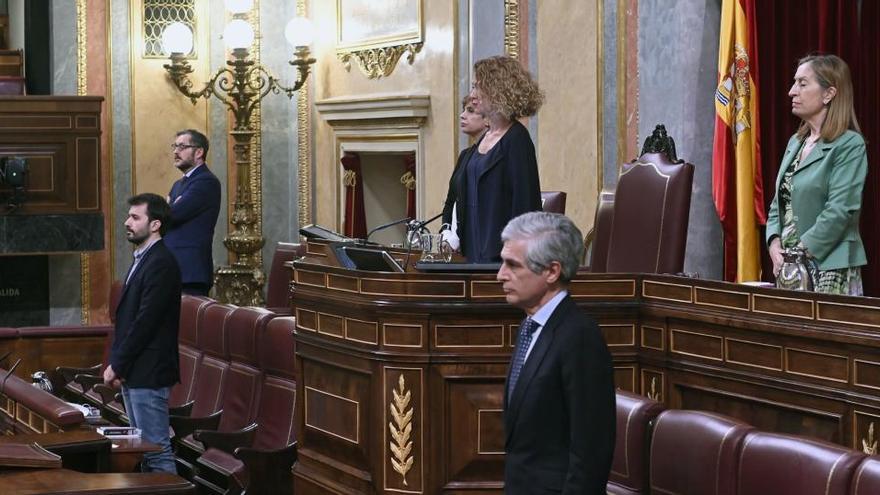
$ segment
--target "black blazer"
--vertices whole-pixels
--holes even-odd
[[[219,181],[206,164],[196,168],[188,179],[183,177],[174,183],[169,195],[172,212],[171,224],[164,238],[167,247],[173,252],[179,263],[184,283],[202,283],[212,286],[214,269],[212,254],[213,237],[221,205],[221,187]]]
[[[505,491],[506,495],[555,493],[576,494],[605,494],[615,444],[616,406],[611,357],[597,324],[578,309],[571,297],[564,297],[543,328],[521,372],[512,396],[508,397],[505,389],[504,423],[506,436]]]
[[[500,237],[501,231],[512,218],[527,212],[541,210],[540,184],[534,146],[527,129],[519,121],[514,121],[511,127],[495,146],[499,147],[492,160],[478,177],[477,191],[481,225],[480,229],[487,233],[483,245],[479,247],[481,258],[499,261],[502,244]],[[463,248],[470,241],[467,237],[468,206],[466,165],[472,154],[476,152],[485,134],[476,144],[461,153],[451,179],[442,221],[450,223],[452,207],[457,201],[457,233]]]
[[[177,261],[161,239],[146,252],[122,291],[116,312],[115,335],[110,354],[110,363],[118,376],[123,379],[129,388],[156,388],[175,385],[179,379],[178,332],[181,296],[181,276]]]

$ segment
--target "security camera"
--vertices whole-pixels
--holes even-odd
[[[27,163],[24,158],[7,156],[0,158],[0,184],[5,184],[12,188],[12,193],[9,198],[7,203],[10,209],[15,209],[20,207],[25,198],[25,194],[27,170]]]

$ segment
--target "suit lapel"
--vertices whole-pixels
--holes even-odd
[[[813,164],[822,160],[830,149],[833,147],[833,143],[824,143],[817,144],[803,163],[802,162],[795,172],[796,173],[800,172]]]
[[[519,411],[519,407],[525,396],[532,380],[540,367],[548,351],[553,345],[556,329],[563,320],[562,314],[567,313],[571,298],[567,295],[559,304],[543,328],[523,367],[511,396],[507,398],[507,413],[505,417],[506,443],[510,439]],[[508,370],[508,381],[510,372]]]
[[[128,278],[128,283],[124,284],[122,292],[120,296],[120,301],[124,299],[127,293],[129,288],[133,283],[137,277],[139,277],[151,254],[154,253],[155,249],[160,247],[159,244],[163,242],[160,238],[143,256],[143,257]]]

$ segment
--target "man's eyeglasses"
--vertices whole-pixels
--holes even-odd
[[[175,143],[170,145],[170,149],[173,151],[180,151],[184,149],[191,148],[199,148],[199,146],[186,144],[179,144]]]

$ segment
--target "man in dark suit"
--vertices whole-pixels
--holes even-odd
[[[584,249],[581,233],[567,217],[554,213],[531,212],[512,219],[502,231],[502,265],[498,273],[508,303],[524,310],[527,317],[521,324],[506,384],[504,420],[506,439],[505,494],[605,494],[615,440],[615,395],[611,357],[597,324],[578,309],[567,291],[568,283],[576,274]]]
[[[121,386],[126,409],[131,425],[142,430],[142,438],[161,447],[161,451],[144,454],[143,471],[161,471],[177,473],[169,436],[168,398],[172,386],[179,381],[178,330],[181,296],[181,276],[177,261],[161,239],[169,222],[171,209],[165,200],[158,195],[147,193],[134,196],[128,200],[130,208],[125,224],[127,239],[135,245],[134,259],[127,276],[116,311],[115,334],[108,365],[104,372],[104,382],[114,387]]]
[[[214,233],[221,205],[221,188],[219,180],[210,170],[205,162],[209,147],[208,138],[203,134],[190,128],[177,133],[172,149],[175,167],[185,175],[173,184],[168,199],[172,209],[171,223],[165,242],[178,261],[181,269],[184,293],[196,295],[208,295],[213,282],[213,267],[212,248]]]

